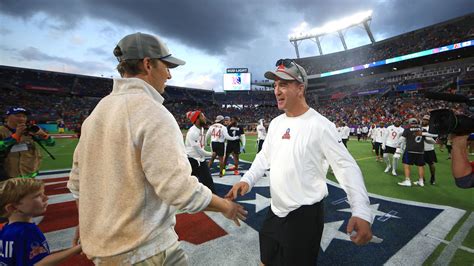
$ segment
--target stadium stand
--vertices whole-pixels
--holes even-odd
[[[319,56],[304,58],[296,61],[307,70],[308,75],[316,74],[354,66],[394,57],[454,43],[472,39],[474,38],[474,15],[471,14],[410,32],[371,44],[340,52]]]

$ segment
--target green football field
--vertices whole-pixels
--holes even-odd
[[[362,170],[367,190],[371,193],[390,197],[420,202],[451,206],[466,210],[466,214],[461,220],[452,230],[445,240],[450,241],[470,214],[474,209],[474,189],[461,189],[457,188],[453,180],[450,169],[450,162],[446,149],[442,153],[438,148],[436,151],[438,159],[436,166],[436,185],[430,185],[428,181],[424,187],[401,187],[396,184],[404,179],[402,166],[400,161],[397,171],[399,176],[395,177],[383,172],[385,168],[385,163],[375,161],[375,156],[372,152],[370,143],[351,139],[348,143],[348,147],[350,152],[356,160]],[[46,148],[57,158],[53,161],[47,154],[43,152],[43,161],[41,170],[48,170],[67,169],[71,167],[72,161],[72,155],[78,139],[56,139],[56,146]],[[450,265],[474,265],[474,254],[464,251],[458,250]],[[252,161],[256,154],[256,136],[247,136],[246,153],[241,154],[241,160]],[[474,250],[474,228],[471,228],[470,232],[464,240],[463,245]],[[442,243],[424,264],[429,265],[433,263],[441,253],[446,245]],[[412,169],[412,181],[417,180],[417,170],[414,166]],[[428,167],[425,167],[425,178],[428,180],[430,176]],[[337,181],[332,174],[328,174],[328,179]],[[474,160],[474,156],[471,156],[470,160]]]

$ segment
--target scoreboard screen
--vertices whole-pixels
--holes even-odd
[[[251,74],[249,73],[225,73],[223,77],[223,85],[224,91],[247,91],[251,89]]]

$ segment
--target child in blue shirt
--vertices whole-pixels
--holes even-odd
[[[46,211],[48,198],[44,193],[44,185],[42,181],[34,179],[24,178],[12,178],[0,183],[0,216],[8,218],[8,222],[0,232],[0,265],[57,265],[72,255],[79,254],[82,250],[80,244],[66,250],[52,254],[50,254],[48,243],[44,235],[32,221],[33,217],[41,215]]]

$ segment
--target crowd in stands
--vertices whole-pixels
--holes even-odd
[[[366,95],[355,97],[345,97],[328,101],[317,101],[316,97],[307,96],[308,104],[333,122],[342,121],[353,127],[360,125],[368,125],[382,121],[390,123],[397,119],[404,121],[411,117],[419,117],[434,109],[443,108],[450,108],[463,113],[465,106],[442,101],[427,100],[420,91],[410,93],[395,93],[382,96],[382,94]],[[24,90],[15,90],[3,89],[2,93],[5,99],[0,104],[0,109],[5,110],[12,106],[23,106],[33,112],[31,119],[37,122],[55,121],[63,118],[68,129],[73,129],[84,120],[101,98],[95,97],[67,96],[35,93]],[[240,118],[240,122],[250,130],[254,130],[258,119],[264,118],[267,122],[282,113],[276,107],[276,103],[266,105],[262,104],[242,105],[227,105],[220,103],[205,105],[200,102],[188,100],[184,101],[168,100],[165,95],[165,105],[175,117],[181,127],[186,128],[191,126],[185,115],[187,111],[198,109],[204,111],[211,125],[217,115],[236,116]],[[268,97],[274,98],[273,92],[266,92]]]
[[[2,88],[2,101],[0,101],[0,109],[3,112],[10,107],[17,106],[22,106],[33,112],[29,119],[38,123],[46,123],[55,121],[59,119],[64,120],[66,127],[72,130],[77,127],[97,104],[101,98],[96,97],[76,96],[72,95],[68,96],[61,95],[30,92],[26,90],[18,89],[10,89]]]
[[[298,59],[297,62],[304,67],[309,75],[322,73],[346,68],[378,61],[403,55],[443,46],[468,40],[474,39],[474,16],[473,14],[440,25],[436,25],[414,31],[385,40],[352,49],[348,52],[344,51],[323,55]]]
[[[349,127],[354,127],[360,125],[366,125],[377,124],[380,122],[392,123],[396,120],[400,120],[403,124],[407,119],[414,117],[420,119],[423,115],[428,114],[431,110],[443,108],[450,108],[462,113],[464,113],[465,106],[442,101],[438,101],[426,99],[422,93],[407,93],[394,96],[381,97],[377,95],[364,96],[358,97],[347,97],[338,101],[330,101],[327,103],[319,106],[315,106],[315,109],[332,121],[342,121],[347,123]]]

